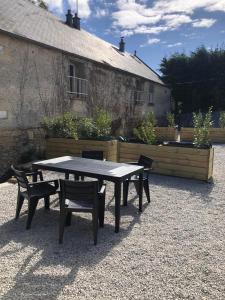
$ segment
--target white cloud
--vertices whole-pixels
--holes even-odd
[[[196,21],[191,25],[194,27],[203,27],[208,28],[212,26],[216,21],[215,19],[201,19]]]
[[[213,25],[216,20],[212,19],[193,20],[192,16],[195,11],[201,9],[209,12],[218,11],[225,12],[225,0],[161,0],[153,1],[152,4],[148,4],[151,1],[139,0],[138,4],[135,0],[116,0],[116,6],[117,10],[111,14],[114,20],[113,27],[122,31],[127,31],[128,29],[127,35],[138,34],[147,34],[145,33],[158,34],[161,32],[174,30],[185,24],[193,24],[194,27],[209,27]]]
[[[105,17],[109,15],[109,10],[107,9],[103,9],[97,8],[96,11],[96,17],[99,18]]]
[[[180,42],[178,42],[173,44],[168,44],[167,47],[169,48],[182,46],[184,44]]]
[[[160,42],[160,39],[156,38],[149,38],[147,42],[147,44],[152,45],[152,44],[156,44]]]
[[[89,0],[83,0],[78,2],[79,4],[79,10],[78,8],[79,17],[84,18],[88,18],[90,16],[91,12]],[[76,5],[77,1],[75,0],[67,0],[70,8],[75,11],[76,9]],[[55,0],[51,0],[53,1]]]

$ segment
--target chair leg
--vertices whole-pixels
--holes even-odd
[[[149,184],[148,180],[144,180],[143,184],[144,188],[148,203],[150,203],[150,193]]]
[[[45,205],[45,209],[48,210],[50,209],[50,196],[46,196],[44,199]]]
[[[17,201],[16,214],[15,219],[18,219],[24,200],[24,197],[19,193],[18,192]]]
[[[104,223],[105,207],[105,197],[101,197],[103,198],[98,200],[100,200],[99,203],[99,225],[100,227],[104,227]]]
[[[66,172],[65,175],[65,180],[69,180],[69,173]]]
[[[71,224],[72,212],[68,212],[66,215],[66,226],[70,226]]]
[[[81,180],[84,181],[84,176],[81,176]]]
[[[97,244],[97,240],[98,228],[98,216],[95,211],[94,213],[92,213],[93,230],[94,244],[95,245]]]
[[[138,195],[139,193],[139,184],[138,180],[134,182],[134,186],[137,193]]]
[[[66,216],[65,212],[60,211],[60,215],[59,230],[59,244],[62,244],[63,242],[64,228],[65,226]]]
[[[36,208],[38,203],[38,199],[31,199],[30,201],[29,199],[28,206],[28,216],[27,220],[26,229],[30,229],[32,220],[35,213]]]
[[[128,181],[124,181],[123,184],[123,205],[126,206],[127,206],[128,195],[129,185],[129,181],[127,180]]]

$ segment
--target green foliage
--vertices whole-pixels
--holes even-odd
[[[102,137],[107,136],[111,134],[111,128],[112,120],[108,112],[105,110],[101,108],[97,108],[95,112],[93,120],[94,120],[95,129],[95,133],[96,137]]]
[[[175,125],[175,115],[172,113],[167,113],[167,115],[168,127],[174,127]]]
[[[219,124],[221,128],[225,128],[225,112],[220,112],[219,123]]]
[[[193,113],[194,134],[194,143],[197,148],[208,147],[210,146],[209,134],[209,130],[212,126],[213,125],[212,118],[212,107],[210,107],[208,111],[205,115],[200,112],[198,113]]]
[[[38,6],[46,10],[48,10],[48,6],[44,0],[29,0],[29,1]]]
[[[198,48],[193,52],[188,55],[184,53],[175,53],[168,58],[165,58],[161,61],[160,70],[163,75],[163,80],[172,88],[172,96],[175,102],[175,114],[179,113],[178,103],[181,102],[182,106],[182,113],[187,113],[200,110],[206,113],[210,106],[213,106],[214,110],[225,110],[225,78],[224,74],[225,66],[225,48],[219,48],[208,50],[203,46]]]
[[[76,119],[71,113],[67,112],[60,116],[58,116],[51,118],[45,118],[42,123],[43,126],[46,131],[48,136],[51,137],[71,138],[78,139],[77,128],[77,121]]]
[[[94,137],[95,133],[95,127],[94,122],[92,118],[91,118],[84,117],[79,119],[78,128],[78,132],[79,138],[90,138]]]
[[[84,118],[80,118],[78,126],[78,134],[80,138],[100,138],[100,139],[110,135],[111,133],[111,128],[112,120],[108,112],[101,108],[97,108],[95,111],[94,116],[93,118],[89,118],[85,117]]]
[[[133,129],[134,136],[146,143],[151,145],[156,143],[156,137],[155,130],[156,120],[153,112],[151,112],[147,114],[142,122],[138,127]]]

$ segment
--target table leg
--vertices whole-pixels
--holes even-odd
[[[120,222],[120,210],[121,194],[121,182],[116,182],[115,185],[115,232],[117,233],[119,232]]]
[[[140,173],[139,176],[139,211],[142,212],[142,208],[143,192],[143,173]]]

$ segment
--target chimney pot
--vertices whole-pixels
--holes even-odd
[[[71,27],[73,27],[73,14],[72,16],[71,11],[72,10],[68,9],[68,13],[66,15],[66,24]]]
[[[77,13],[75,13],[75,16],[73,18],[73,27],[79,30],[80,30],[80,18],[79,18]]]
[[[121,37],[121,39],[119,45],[119,50],[120,52],[124,52],[125,50],[125,46],[124,37]]]

